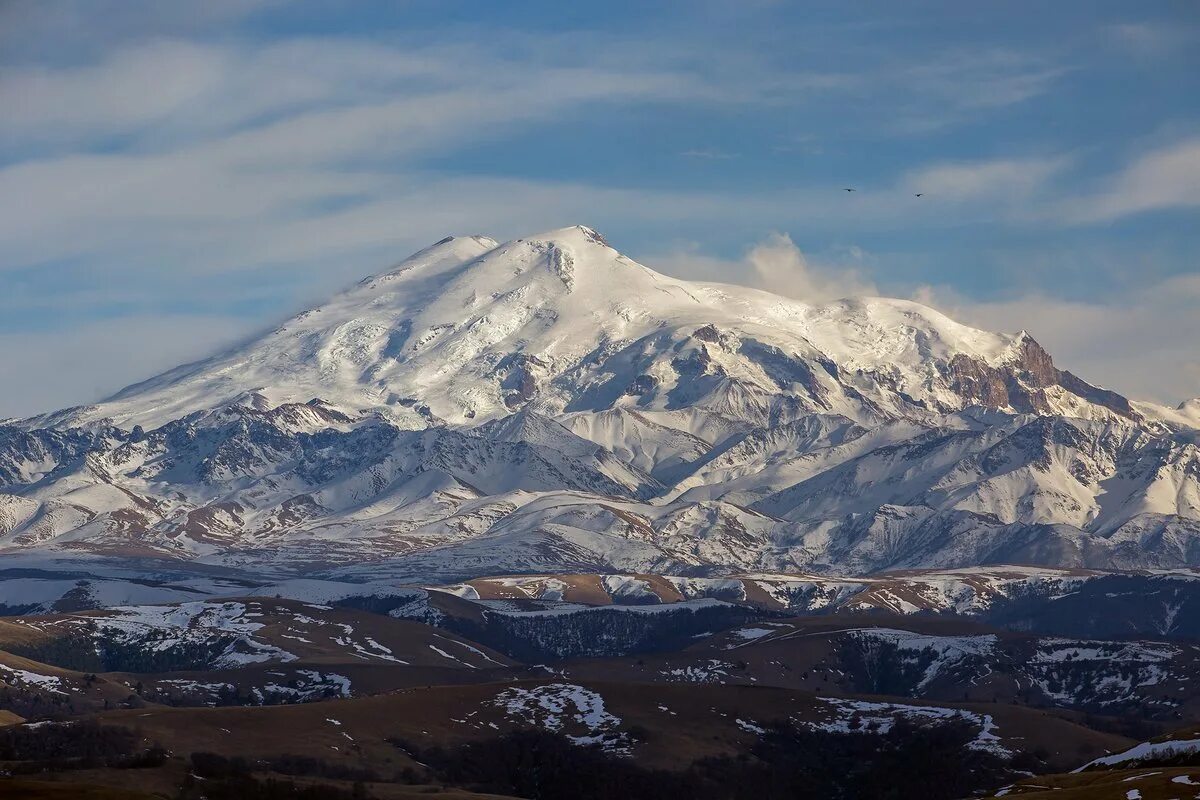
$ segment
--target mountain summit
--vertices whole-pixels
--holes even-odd
[[[236,348],[127,388],[104,402],[0,426],[0,548],[152,556],[301,573],[429,579],[482,573],[617,569],[702,574],[744,570],[852,570],[1016,562],[1071,566],[1171,566],[1200,563],[1200,459],[1190,414],[1137,404],[1061,369],[1032,337],[974,330],[918,303],[873,297],[810,304],[736,286],[691,282],[664,276],[622,255],[592,229],[576,226],[503,243],[482,236],[450,237]]]
[[[690,282],[661,275],[619,253],[591,228],[575,226],[501,244],[483,236],[449,237],[419,252],[389,271],[366,279],[322,305],[303,312],[254,342],[128,388],[97,406],[73,411],[65,417],[74,424],[107,418],[120,426],[154,427],[185,414],[235,401],[265,407],[319,398],[347,411],[375,410],[404,425],[476,424],[525,408],[546,414],[626,408],[659,411],[693,408],[733,415],[759,424],[787,422],[809,413],[832,413],[871,423],[950,412],[976,405],[1022,413],[1063,413],[1089,418],[1138,417],[1127,401],[1056,369],[1048,355],[1027,335],[1008,336],[972,329],[918,303],[870,297],[816,306],[737,286]]]

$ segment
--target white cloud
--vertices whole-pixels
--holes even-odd
[[[1057,157],[1051,158],[1003,159],[968,162],[940,163],[926,166],[908,173],[901,182],[910,192],[922,192],[932,199],[967,200],[990,199],[1027,195],[1043,187],[1047,181],[1066,165],[1068,159]]]
[[[717,148],[697,148],[683,151],[679,154],[684,157],[708,160],[726,160],[736,158],[741,154],[724,151]]]
[[[1061,208],[1062,214],[1071,221],[1088,223],[1106,221],[1153,210],[1200,206],[1200,137],[1188,139],[1164,146],[1141,155],[1110,178],[1106,187],[1096,194],[1064,203]]]
[[[1030,53],[1000,48],[953,50],[898,72],[902,81],[914,86],[923,94],[942,100],[960,108],[997,108],[1017,104],[1045,92],[1067,70]]]
[[[56,139],[86,137],[124,131],[161,120],[221,88],[228,77],[228,56],[216,49],[179,42],[158,41],[136,48],[119,51],[100,64],[70,69],[50,69],[43,67],[13,68],[0,72],[0,102],[6,110],[5,120],[0,126],[6,136],[52,137]]]
[[[861,264],[865,256],[858,247],[846,248],[845,258],[834,262],[811,262],[787,234],[773,233],[749,249],[740,260],[728,260],[704,255],[692,247],[649,256],[644,261],[655,269],[688,279],[747,285],[810,303],[821,303],[845,297],[878,294],[875,285],[862,271]]]
[[[756,285],[768,291],[812,303],[818,303],[849,296],[877,294],[875,286],[854,267],[814,267],[787,234],[774,233],[766,240],[750,249],[745,258]]]
[[[505,55],[447,45],[396,49],[350,40],[298,40],[254,50],[164,42],[132,47],[97,63],[50,70],[16,70],[0,82],[0,100],[23,111],[0,119],[0,138],[46,144],[57,137],[86,140],[115,133],[133,134],[136,146],[117,152],[78,152],[17,161],[1,171],[0,252],[4,268],[14,269],[86,253],[94,261],[171,260],[177,269],[194,253],[245,249],[243,264],[270,239],[314,221],[339,219],[347,205],[411,202],[418,211],[428,211],[412,193],[414,185],[429,185],[429,176],[414,180],[403,172],[417,154],[444,153],[461,144],[554,117],[576,107],[614,101],[711,99],[720,93],[701,80],[663,67],[638,69],[514,61]],[[403,216],[397,216],[369,235],[396,238]]]
[[[179,137],[192,139],[240,133],[233,146],[340,125],[352,135],[339,152],[355,149],[367,128],[381,138],[399,134],[393,148],[409,149],[403,135],[428,130],[444,134],[462,120],[505,124],[511,116],[521,121],[572,102],[637,98],[710,99],[734,96],[696,74],[675,70],[668,60],[633,68],[617,64],[595,63],[565,53],[555,61],[532,60],[503,47],[447,42],[384,46],[364,39],[288,39],[258,47],[158,39],[124,47],[82,64],[6,68],[0,80],[0,97],[10,111],[0,122],[5,136],[38,139],[67,135],[80,140],[116,132],[137,134],[137,143],[153,142],[160,126]],[[273,121],[271,115],[286,111],[289,117]],[[317,139],[327,149],[330,136]],[[404,122],[398,131],[386,125]]]
[[[913,205],[904,184],[843,199],[829,186],[752,193],[637,191],[574,184],[442,177],[413,172],[419,159],[582,108],[610,102],[772,103],[816,91],[857,86],[864,76],[782,74],[759,85],[748,76],[771,75],[752,57],[743,71],[696,69],[694,53],[668,48],[566,36],[524,40],[517,34],[490,31],[485,39],[375,42],[338,38],[285,40],[254,48],[239,43],[197,44],[162,38],[127,44],[105,54],[63,67],[13,68],[0,77],[0,102],[23,111],[0,118],[0,138],[32,148],[79,144],[61,153],[17,162],[0,171],[0,269],[16,269],[83,255],[98,263],[212,270],[297,253],[301,241],[314,244],[308,258],[354,246],[347,232],[357,232],[365,246],[440,233],[445,228],[421,228],[421,220],[459,220],[470,229],[498,229],[519,216],[537,230],[546,222],[510,206],[554,195],[562,206],[548,208],[554,220],[571,208],[574,219],[596,222],[596,208],[616,219],[674,220],[692,211],[694,224],[756,218],[759,230],[802,215],[816,224],[866,223],[883,229],[917,219],[929,223],[1008,215],[995,207],[1052,170],[1052,164],[1032,160],[943,166],[909,176],[908,181],[927,179],[949,196]],[[1013,55],[989,56],[972,75],[1023,73],[1029,67]],[[921,85],[937,95],[957,60],[935,60],[936,66],[920,71]],[[90,153],[84,144],[116,134],[129,137],[129,147]],[[938,205],[968,196],[976,207],[954,206],[952,219]],[[152,25],[169,32],[180,21],[168,13]],[[223,5],[212,10],[217,19],[236,12]],[[696,150],[694,156],[725,156],[718,150]]]
[[[296,258],[309,259],[387,243],[415,246],[448,233],[518,234],[580,221],[619,233],[666,223],[748,230],[785,226],[798,217],[832,231],[869,224],[875,232],[917,224],[935,227],[1026,213],[1016,178],[963,188],[971,178],[958,173],[955,187],[940,167],[930,171],[947,194],[914,199],[907,183],[848,195],[835,185],[752,192],[657,190],[599,186],[579,182],[457,176],[394,169],[343,168],[338,161],[357,147],[398,148],[446,145],[450,137],[408,128],[412,124],[399,109],[371,107],[326,119],[298,118],[217,141],[151,155],[78,155],[19,164],[0,171],[0,196],[18,198],[0,217],[1,271],[81,255],[130,268],[146,265],[205,272]],[[476,113],[474,103],[454,104],[447,116]],[[461,129],[476,130],[478,121],[462,118]],[[989,171],[988,165],[972,165],[974,176]],[[389,124],[398,142],[386,142]]]
[[[61,58],[87,57],[127,41],[164,36],[201,33],[214,30],[270,7],[283,5],[288,0],[206,0],[194,3],[162,2],[158,0],[4,0],[0,5],[0,52],[12,58],[45,57],[47,41],[55,44],[54,55]]]

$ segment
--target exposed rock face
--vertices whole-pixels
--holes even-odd
[[[1093,386],[1071,373],[1057,369],[1048,353],[1030,336],[1023,334],[1011,362],[994,365],[960,354],[950,360],[947,371],[950,388],[965,399],[992,408],[1010,408],[1020,413],[1053,413],[1054,409],[1044,390],[1057,387],[1085,401],[1108,409],[1135,422],[1141,418],[1125,398],[1116,393]]]
[[[631,396],[640,396],[649,394],[655,391],[658,385],[658,380],[653,376],[644,374],[635,377],[626,389],[623,394]]]
[[[525,354],[519,354],[502,362],[500,366],[503,375],[501,386],[507,391],[504,397],[505,405],[510,409],[516,409],[527,403],[537,395],[541,381],[547,373],[548,365],[536,356]]]
[[[1137,421],[1142,419],[1141,415],[1133,408],[1129,400],[1117,393],[1112,391],[1093,386],[1084,381],[1068,371],[1059,371],[1058,376],[1058,384],[1066,390],[1093,404],[1105,407],[1127,418]]]

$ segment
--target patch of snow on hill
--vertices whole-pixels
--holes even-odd
[[[517,686],[505,690],[496,696],[492,702],[509,716],[529,725],[553,732],[583,729],[586,733],[567,734],[567,738],[579,745],[600,744],[615,748],[624,747],[618,732],[622,720],[606,710],[603,697],[597,692],[578,685],[557,683],[528,688]]]
[[[61,690],[62,680],[56,676],[45,675],[31,671],[0,664],[0,677],[4,678],[5,682],[19,686],[32,687],[49,691],[59,694],[66,694]]]
[[[663,670],[659,673],[670,680],[689,683],[724,683],[729,676],[729,670],[733,668],[732,664],[715,659],[710,659],[705,662],[687,666]]]
[[[229,639],[226,648],[212,662],[213,668],[228,668],[272,661],[285,662],[296,660],[297,656],[278,647],[255,638],[255,633],[264,626],[253,619],[262,615],[249,611],[245,604],[237,602],[209,602],[197,601],[173,606],[148,606],[120,607],[112,610],[112,615],[86,618],[113,640],[127,644],[137,644],[150,650],[160,652],[190,645],[204,645]],[[85,618],[72,618],[77,623]]]
[[[1178,754],[1193,753],[1200,750],[1200,739],[1190,739],[1188,740],[1172,740],[1160,742],[1144,742],[1122,752],[1098,758],[1072,771],[1076,773],[1096,767],[1108,767],[1125,764],[1132,766],[1141,761],[1159,758],[1167,758]]]
[[[648,581],[631,576],[621,575],[607,575],[602,578],[603,586],[615,603],[647,603],[656,604],[660,602],[658,595],[652,589]]]
[[[1179,647],[1155,642],[1110,642],[1050,638],[1040,640],[1028,667],[1034,681],[1046,695],[1057,701],[1069,703],[1090,702],[1107,706],[1135,699],[1134,689],[1162,684],[1174,678],[1170,663],[1183,652]],[[1163,699],[1155,702],[1176,706],[1177,701]]]
[[[996,726],[992,716],[959,709],[891,703],[884,703],[838,698],[818,698],[825,706],[825,718],[820,722],[800,721],[802,725],[817,730],[839,733],[864,733],[885,734],[891,730],[897,719],[902,718],[918,724],[937,724],[961,719],[978,727],[977,736],[967,745],[973,749],[986,750],[1004,756],[1011,755],[1011,751],[1004,747],[996,733]]]

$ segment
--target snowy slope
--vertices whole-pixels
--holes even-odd
[[[742,287],[687,282],[658,274],[620,254],[592,230],[578,226],[501,244],[485,237],[450,238],[419,252],[389,272],[367,279],[319,307],[303,312],[262,338],[198,364],[185,366],[120,392],[107,402],[59,417],[76,424],[106,418],[123,427],[153,428],[185,415],[235,401],[263,408],[320,398],[343,410],[380,409],[405,425],[422,422],[477,423],[528,405],[545,414],[624,407],[652,410],[703,409],[765,423],[820,412],[873,420],[926,411],[952,411],[977,403],[1015,410],[1068,410],[1086,416],[1136,413],[1121,399],[1105,405],[1102,393],[1077,380],[1061,380],[1045,355],[1028,337],[993,334],[966,327],[927,307],[907,301],[870,298],[813,306]]]
[[[573,227],[501,244],[483,236],[445,239],[250,342],[128,388],[101,403],[0,426],[0,547],[176,558],[304,572],[364,569],[421,579],[510,572],[618,569],[699,574],[755,569],[853,571],[1013,562],[1098,568],[1200,564],[1200,458],[1192,404],[1171,411],[1127,400],[1058,368],[1030,336],[980,332],[913,302],[864,297],[815,306],[740,287],[687,282],[659,274],[622,255],[589,228]]]

